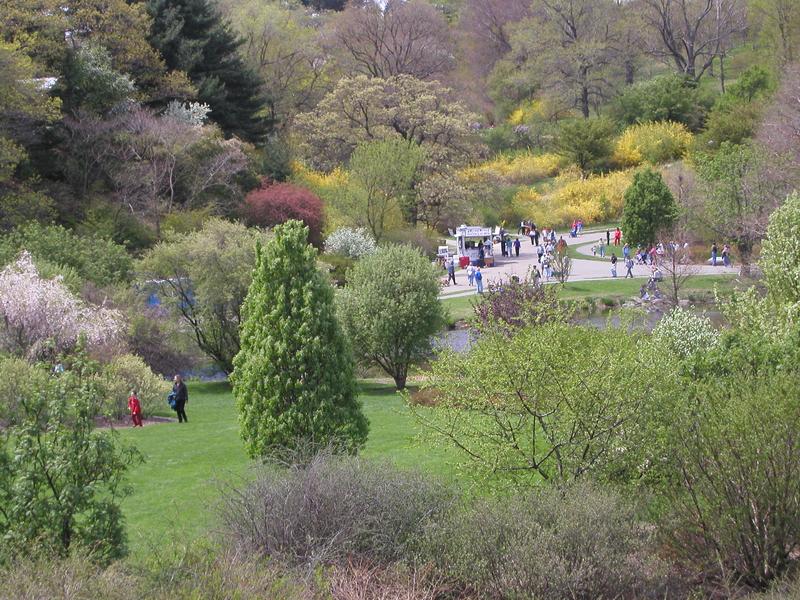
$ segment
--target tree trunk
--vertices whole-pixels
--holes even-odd
[[[583,117],[588,119],[590,115],[589,96],[589,92],[588,88],[584,85],[581,89],[581,96],[580,101],[581,109]]]
[[[726,91],[725,86],[724,56],[725,55],[720,55],[719,59],[720,61],[720,69],[719,76],[722,94],[725,94]]]
[[[407,371],[403,369],[404,370],[398,370],[393,376],[397,391],[401,391],[405,389],[406,385],[407,375]]]

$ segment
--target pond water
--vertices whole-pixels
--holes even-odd
[[[447,348],[460,353],[468,351],[476,336],[475,332],[467,328],[462,328],[443,332],[434,338],[434,348]],[[618,313],[614,312],[580,317],[575,319],[575,325],[588,325],[602,329],[608,326],[619,327],[622,319]],[[662,311],[653,311],[634,318],[632,327],[649,331],[654,328],[664,315]],[[693,307],[691,310],[710,319],[715,326],[720,327],[724,324],[724,318],[718,309],[712,308]]]

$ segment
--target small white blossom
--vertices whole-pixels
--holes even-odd
[[[333,232],[327,239],[325,243],[325,250],[327,253],[340,255],[355,259],[374,253],[377,249],[377,245],[373,237],[364,228],[356,229],[344,227]]]
[[[713,349],[719,343],[719,333],[708,318],[699,316],[692,312],[680,308],[676,308],[663,317],[653,331],[653,339],[657,344],[666,346],[669,350],[683,357],[687,357],[699,351],[705,351]]]

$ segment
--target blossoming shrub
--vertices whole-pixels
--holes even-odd
[[[652,122],[635,125],[627,128],[620,137],[617,143],[614,155],[615,162],[623,166],[634,166],[647,162],[654,164],[658,164],[683,157],[692,145],[693,136],[682,123],[668,122]]]
[[[323,220],[323,204],[319,196],[305,187],[289,183],[270,183],[265,181],[259,188],[253,190],[246,196],[243,213],[250,225],[265,227],[271,227],[285,222],[291,219],[302,221],[309,229],[309,241],[318,248],[321,244]]]
[[[349,173],[345,170],[338,167],[327,173],[314,170],[295,160],[291,165],[292,173],[292,182],[310,189],[324,201],[325,231],[332,231],[345,224],[348,220],[336,208],[337,202],[348,189]]]
[[[687,358],[698,351],[713,349],[719,342],[719,333],[708,318],[699,316],[692,312],[680,308],[676,308],[664,316],[652,332],[652,338],[655,343],[663,346],[670,352]]]
[[[17,260],[0,271],[0,319],[4,325],[0,331],[0,343],[13,354],[33,360],[69,351],[83,338],[88,349],[97,350],[109,346],[119,339],[123,329],[122,314],[115,310],[86,305],[69,290],[59,277],[47,280],[41,277],[29,253],[24,251]]]
[[[600,176],[594,176],[584,179],[563,178],[563,185],[556,185],[552,191],[541,195],[533,188],[523,189],[515,195],[513,204],[525,210],[523,218],[529,218],[542,225],[564,225],[581,218],[585,223],[599,222],[620,216],[624,202],[624,194],[630,184],[632,176],[631,171],[619,171]]]
[[[564,158],[555,154],[545,154],[535,155],[528,152],[514,156],[500,155],[492,160],[482,164],[462,170],[460,174],[465,181],[473,183],[479,182],[522,183],[531,183],[556,176],[565,164]]]
[[[342,227],[333,232],[325,241],[325,252],[329,254],[335,254],[354,259],[358,259],[366,255],[374,253],[377,249],[377,245],[373,237],[366,229],[360,228],[356,228]]]
[[[140,401],[144,416],[149,416],[155,412],[162,411],[167,408],[166,397],[172,386],[163,378],[157,375],[136,355],[126,354],[114,358],[104,369],[101,376],[101,387],[105,401],[105,408],[112,417],[120,418],[128,414],[127,401],[131,391],[135,391]]]

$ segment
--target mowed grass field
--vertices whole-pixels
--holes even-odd
[[[134,492],[122,504],[127,523],[130,549],[134,558],[141,557],[151,549],[174,543],[187,544],[217,527],[217,509],[221,493],[225,486],[245,482],[258,465],[246,456],[241,438],[232,394],[227,383],[195,383],[189,382],[190,400],[187,406],[188,424],[161,423],[135,429],[120,428],[122,438],[138,447],[146,461],[132,469],[128,478]],[[390,385],[362,381],[360,389],[365,412],[370,421],[370,436],[362,456],[389,460],[403,468],[415,468],[447,478],[455,476],[456,451],[435,446],[420,439],[420,429],[402,398]]]

